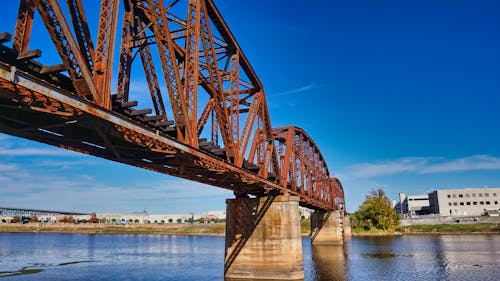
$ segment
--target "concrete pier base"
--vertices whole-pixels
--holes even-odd
[[[299,197],[281,195],[276,197],[256,198],[242,198],[230,199],[226,200],[227,207],[226,218],[225,275],[226,279],[237,279],[298,280],[304,278],[299,210]]]
[[[311,239],[313,244],[343,244],[343,220],[342,211],[323,212],[319,211],[316,211],[311,214]]]

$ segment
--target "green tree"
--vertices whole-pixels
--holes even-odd
[[[204,223],[205,222],[205,218],[201,217],[198,219],[199,224],[200,223]]]
[[[399,224],[399,216],[394,209],[391,208],[389,200],[382,189],[370,191],[362,205],[360,206],[358,211],[351,215],[354,228],[360,230],[391,230],[396,228]]]
[[[182,219],[180,218],[179,218],[175,221],[178,223],[182,223]]]
[[[173,223],[173,219],[171,218],[169,218],[168,221],[169,223]]]

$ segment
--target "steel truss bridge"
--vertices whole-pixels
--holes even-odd
[[[88,213],[71,212],[67,211],[50,210],[36,209],[25,208],[11,207],[4,207],[0,206],[0,216],[28,216],[30,217],[36,215],[36,216],[55,215],[91,215]]]
[[[91,36],[83,3],[88,4],[87,9],[96,9],[98,1],[66,0],[20,0],[15,31],[0,33],[0,132],[210,185],[231,190],[238,196],[264,196],[287,194],[299,196],[301,205],[312,209],[328,211],[341,209],[344,203],[343,189],[339,180],[331,176],[324,158],[316,144],[304,130],[294,126],[273,128],[262,84],[212,0],[194,0],[165,2],[161,0],[102,0],[95,37]],[[31,35],[46,28],[60,60],[57,64],[45,65],[36,60],[43,54],[36,46],[37,42],[30,42]],[[147,82],[148,102],[139,102],[145,98],[130,87],[136,73],[141,73]],[[116,72],[117,90],[112,92],[112,74]],[[118,69],[112,69],[116,58]],[[122,34],[118,43],[116,34]]]

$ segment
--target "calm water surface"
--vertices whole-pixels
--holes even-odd
[[[223,279],[224,238],[218,237],[140,235],[100,235],[29,233],[0,233],[0,279],[5,280],[198,280],[203,281]],[[305,281],[347,280],[500,280],[500,236],[488,235],[443,235],[441,236],[419,236],[354,238],[344,246],[311,246],[309,239],[303,239]]]

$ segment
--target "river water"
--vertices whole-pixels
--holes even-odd
[[[224,237],[141,235],[100,235],[33,233],[0,233],[0,279],[7,280],[181,280],[196,280],[202,281],[223,280]],[[309,238],[303,238],[305,281],[356,280],[500,280],[500,235],[431,235],[417,236],[354,238],[343,246],[311,246]]]

